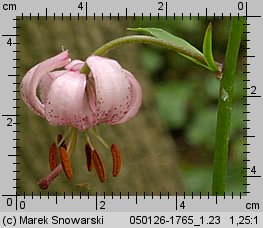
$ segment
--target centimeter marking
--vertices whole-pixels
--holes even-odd
[[[158,2],[158,7],[159,5],[158,11],[159,11],[162,11],[166,13],[164,15],[167,21],[167,18],[171,16],[168,15],[168,2]],[[84,2],[85,4],[82,4],[83,2],[81,2],[78,7],[81,11],[85,11],[85,17],[87,21],[88,19],[88,3]],[[244,6],[245,12],[245,16],[244,16],[246,19],[251,18],[259,18],[262,16],[258,15],[248,15],[248,5],[246,1],[245,3],[245,8]],[[125,16],[126,20],[130,17],[128,14],[128,8],[125,8]],[[48,19],[48,8],[45,8],[45,17],[47,21]],[[205,8],[205,15],[207,21],[208,19],[208,8]],[[185,15],[182,12],[181,15],[177,15],[182,17],[182,21],[183,20]],[[220,16],[223,21],[224,16],[223,12]],[[63,12],[62,14],[61,12],[61,18],[63,21],[64,16]],[[80,17],[81,16],[79,12],[77,15],[78,21]],[[103,12],[102,14],[101,12],[101,18],[103,21],[104,16]],[[145,15],[142,13],[140,16],[142,20]],[[117,15],[118,21],[120,17],[120,13],[117,13]],[[159,20],[160,14],[159,12],[157,14],[158,21]],[[38,12],[37,16],[38,20],[40,19],[40,15]],[[96,15],[94,12],[93,16],[94,20],[96,19]],[[189,13],[190,21],[192,17],[192,13]],[[29,16],[31,21],[32,14],[30,12]],[[72,14],[70,12],[69,16],[71,21]],[[152,14],[150,12],[149,16],[151,21]],[[231,21],[232,14],[230,12],[229,16]],[[112,16],[110,12],[109,17],[111,21]],[[174,18],[175,20],[176,15],[177,14],[173,13]],[[199,21],[200,14],[198,13],[197,15]],[[133,17],[135,21],[135,13],[133,13]],[[54,21],[56,16],[53,12],[54,19]],[[22,12],[22,21],[24,16]],[[214,20],[216,16],[214,12]],[[239,2],[242,3],[242,9],[243,7],[243,2]],[[240,16],[238,12],[238,17]]]
[[[120,13],[117,14],[117,16],[113,16],[110,12],[110,14],[105,16],[103,12],[99,15],[95,13],[93,15],[93,20],[98,20],[99,16],[103,21],[105,17],[110,19],[108,20],[112,20],[113,17],[117,17],[118,20],[124,19],[127,20],[131,18],[133,18],[133,20],[139,20],[138,17],[142,17],[139,19],[144,20],[145,17],[149,17],[151,21],[152,20],[152,16],[151,12],[148,16],[143,13],[140,15],[136,15],[134,12],[133,16],[127,16],[127,14],[124,16],[120,16]],[[181,20],[187,19],[188,16],[191,21],[195,15],[192,15],[192,13],[188,13],[190,14],[185,16],[183,12],[181,15],[176,15],[174,12],[173,16],[161,16],[158,12],[157,20],[160,20],[160,18],[165,17],[167,21],[169,17],[173,17],[174,20],[178,20],[176,16],[181,16]],[[73,16],[70,12],[69,16],[65,16],[62,12],[61,15],[56,15],[56,13],[53,13],[53,20],[56,20],[57,17],[61,17],[61,21],[65,19],[65,17],[69,17],[69,21],[70,20],[76,19],[75,18],[79,21],[82,16],[78,12],[77,16]],[[233,18],[232,14],[226,15],[222,13],[221,15],[216,15],[214,12],[213,16],[210,16],[206,15],[206,20],[213,18],[215,20],[216,20],[220,17],[223,21],[225,17],[229,17],[230,21]],[[34,16],[30,13],[29,15],[29,19],[31,20],[36,17],[37,20],[40,20],[41,15]],[[261,16],[241,16],[247,19],[251,17],[255,17],[260,18]],[[24,17],[28,17],[22,13],[21,16],[21,21],[22,20],[24,20]],[[200,15],[198,12],[197,16],[197,20],[200,20]],[[90,16],[86,16],[85,20],[89,20]],[[50,16],[46,16],[46,20],[48,20],[48,17],[52,17]],[[255,57],[253,56],[245,56],[248,57]],[[241,17],[239,14],[238,12],[238,17]],[[16,20],[20,20],[20,19],[16,19]],[[249,41],[251,40],[247,40],[245,41]]]
[[[21,180],[18,177],[20,173],[19,167],[20,163],[19,161],[18,163],[18,158],[22,156],[16,151],[21,148],[18,144],[20,140],[20,139],[17,135],[20,131],[21,130],[17,130],[17,126],[20,124],[17,120],[17,118],[21,116],[21,115],[17,113],[17,110],[21,107],[17,105],[16,105],[12,107],[15,111],[16,114],[3,114],[2,116],[7,118],[7,122],[8,120],[9,122],[7,125],[8,127],[13,126],[15,126],[15,130],[12,132],[16,134],[16,135],[13,139],[11,140],[15,142],[15,144],[12,148],[16,150],[15,154],[10,154],[6,155],[9,157],[13,157],[16,161],[12,163],[14,168],[13,172],[16,176],[12,180],[14,181],[14,185],[12,188],[16,190],[20,188],[20,186],[17,186],[17,182]],[[5,37],[9,37],[10,39],[10,44],[15,46],[14,47],[17,49],[20,44],[20,43],[15,40],[18,37],[20,37],[19,31],[20,27],[16,26],[13,26],[13,29],[15,29],[15,34],[4,34],[1,36]],[[20,54],[20,50],[14,50],[12,51],[16,56],[16,57],[12,59],[15,63],[15,64],[16,65],[11,68],[16,69],[16,70],[20,68],[19,64],[20,58],[17,56]],[[19,89],[15,89],[12,91],[15,95],[15,98],[11,99],[13,100],[17,103],[21,100],[18,98],[18,94],[20,91]],[[21,76],[22,75],[16,73],[14,74],[8,74],[8,77],[14,77],[16,78]],[[15,205],[16,211],[18,208],[17,202],[19,201],[17,199],[18,195],[16,192],[15,199]],[[21,84],[20,83],[15,81],[15,82],[11,83],[16,86]],[[16,17],[12,20],[16,23]]]
[[[73,194],[73,191],[70,195],[66,195],[65,191],[63,194],[63,199],[69,198],[73,200],[74,198],[91,200],[91,197],[95,199],[95,210],[105,210],[104,206],[105,204],[106,197],[106,193],[104,192],[103,196],[99,196],[97,191],[94,196],[90,196],[90,193],[84,194],[80,191],[78,196]],[[13,198],[15,198],[15,210],[25,209],[25,201],[29,195],[24,192],[23,196],[17,193],[15,194],[3,194],[2,196],[7,198],[7,202],[8,206],[13,206],[13,204],[8,202],[12,201]],[[240,192],[239,196],[234,196],[233,191],[230,197],[225,194],[219,197],[217,193],[214,197],[211,197],[209,191],[206,196],[202,196],[202,193],[195,196],[193,192],[189,197],[193,200],[194,199],[206,199],[213,200],[217,205],[219,199],[226,199],[226,197],[233,199],[235,198],[242,199],[242,193]],[[177,191],[175,196],[169,196],[169,191],[165,197],[160,191],[159,195],[159,199],[167,199],[175,201],[175,210],[179,210],[179,207],[182,207],[184,209],[185,205],[182,206],[182,204],[186,198],[185,192],[183,196],[179,198]],[[134,196],[130,196],[129,191],[126,196],[122,195],[121,191],[118,196],[116,193],[116,195],[112,192],[111,196],[107,196],[112,199],[124,199],[124,197],[128,199],[133,199],[135,204],[138,205],[139,203],[139,197],[137,191]],[[31,194],[31,199],[37,198],[41,200],[47,200],[45,199],[51,200],[49,191],[47,196],[43,197],[41,192],[39,192],[39,196],[34,196],[33,191]],[[59,199],[62,197],[58,195],[57,191],[52,198],[57,206],[59,203]],[[154,196],[153,191],[151,195],[146,197],[151,199],[158,198],[158,196]],[[145,192],[142,199],[140,195],[140,199],[145,200],[146,198]],[[103,206],[100,205],[103,204]]]
[[[7,197],[15,197],[15,206],[16,210],[22,209],[18,207],[18,199],[21,195],[16,192],[16,194],[1,195]],[[247,2],[245,4],[245,16],[246,20],[249,18],[258,18],[262,16],[252,16],[248,15]],[[243,72],[245,77],[246,78],[242,80],[246,83],[251,81],[247,76],[251,73],[247,69]],[[160,11],[164,10],[166,21],[168,18],[168,6],[166,1],[165,4],[165,8],[159,8]],[[15,118],[20,116],[20,114],[4,114],[3,117]],[[242,96],[246,99],[249,98],[259,98],[262,96],[258,95],[246,95]],[[17,162],[13,162],[16,168],[13,172],[18,175],[20,172],[17,166],[21,163]],[[15,38],[20,36],[20,34],[4,34],[3,37],[13,37]],[[12,60],[16,62],[16,66],[12,67],[15,69],[19,69],[18,62],[21,59],[16,57]],[[250,169],[247,164],[250,160],[245,158],[244,160],[245,167],[243,169],[249,171]],[[128,20],[128,17],[131,18],[128,14],[128,8],[125,8],[125,17],[121,17],[123,19]],[[16,152],[16,154],[8,154],[9,157],[16,157],[16,161],[21,155]],[[253,177],[260,178],[262,177],[259,175],[247,175],[242,176],[245,178],[249,178]],[[19,138],[12,139],[17,143],[13,148],[18,149],[20,148],[18,144]],[[85,2],[85,19],[88,20],[87,9],[87,2]],[[208,15],[208,10],[209,9],[205,8],[205,16],[206,20],[211,19]],[[178,208],[178,196],[177,191],[175,196],[176,206],[176,211]],[[159,198],[166,197],[170,199],[169,191],[165,197],[160,191]],[[98,196],[97,191],[95,196],[96,202],[96,210],[98,210]],[[239,198],[241,199],[242,194],[246,194],[250,193],[249,191],[239,192]],[[242,136],[245,138],[253,138],[256,136],[246,134]],[[45,12],[45,19],[48,20],[49,18],[48,14],[48,10],[46,7]],[[244,55],[243,57],[247,59],[256,57],[253,55]],[[7,76],[14,77],[20,77],[20,74],[10,74]],[[138,204],[138,195],[136,191],[135,196],[135,203]],[[251,40],[246,37],[246,38],[242,40],[248,44]],[[58,195],[56,191],[55,199],[55,203],[58,204]],[[246,67],[251,66],[250,62],[242,64]],[[218,196],[216,192],[215,201],[216,205],[218,201]],[[248,30],[243,33],[247,36],[251,33]],[[246,101],[243,105],[247,107],[251,105]],[[16,177],[13,179],[16,183],[21,179]],[[21,50],[13,50],[14,53],[19,54]],[[95,12],[92,17],[95,21],[97,18]],[[180,15],[182,20],[184,20],[185,15],[183,13]],[[246,119],[242,120],[246,123],[250,122],[250,119]],[[243,153],[247,155],[251,153],[250,151],[244,151]],[[23,12],[21,15],[21,21],[25,18]],[[244,26],[248,29],[249,24],[245,22]],[[214,20],[218,19],[214,12],[213,16]],[[223,21],[224,15],[223,13],[219,16]],[[142,21],[145,15],[144,16],[143,12],[140,16]],[[20,26],[14,26],[13,29],[20,29]],[[250,146],[250,143],[244,143],[243,146]],[[80,13],[78,13],[76,18],[79,20],[80,18]],[[233,14],[229,13],[229,19],[231,20]],[[29,14],[29,19],[32,20],[32,13]],[[53,17],[54,21],[57,17],[54,12]],[[61,15],[61,20],[65,19],[63,13]],[[101,19],[104,20],[104,13],[101,14]],[[189,15],[191,21],[193,16],[191,12]],[[197,14],[197,19],[200,20],[200,13]],[[19,101],[21,100],[17,97],[12,100]],[[207,198],[210,199],[210,192],[207,193]],[[20,92],[19,90],[12,91],[16,94]],[[12,20],[16,21],[20,20],[20,18],[15,18]],[[15,44],[18,48],[19,41],[12,44]],[[81,199],[83,193],[79,192],[79,196]],[[120,21],[120,14],[118,12],[117,17]],[[157,15],[158,21],[160,18],[160,12]],[[14,130],[15,133],[20,133],[20,130]],[[250,186],[250,183],[244,183],[245,186]],[[13,189],[19,189],[19,186],[14,186]],[[234,199],[234,192],[231,193],[232,199]],[[19,122],[15,122],[12,124],[16,125],[20,124]],[[200,191],[199,198],[202,199],[202,194]],[[130,193],[128,192],[127,198],[130,199]],[[184,200],[187,193],[183,192]],[[38,12],[37,19],[40,20],[40,16]],[[109,18],[111,21],[112,15],[110,12]],[[136,20],[136,16],[134,12],[133,19]],[[174,12],[173,19],[176,20],[176,16]],[[194,193],[192,192],[191,196],[194,200]],[[69,17],[71,21],[72,15],[70,12]],[[152,14],[150,12],[149,16],[151,21]],[[19,85],[21,83],[14,82],[15,85]],[[250,50],[250,47],[245,47],[246,50]],[[19,109],[19,106],[15,106],[14,109]],[[119,197],[122,198],[122,194],[120,191]],[[151,197],[154,198],[154,194],[152,191]],[[252,88],[246,87],[245,90],[248,90]],[[249,127],[245,127],[244,130],[250,129]],[[114,198],[114,194],[112,191],[112,199]],[[226,193],[224,193],[223,197],[226,198]],[[249,113],[251,112],[246,111],[245,114]],[[34,196],[32,191],[32,200]],[[41,200],[41,191],[39,196]],[[66,194],[64,191],[64,200]],[[73,191],[71,197],[73,200]],[[90,196],[88,191],[88,200]],[[144,191],[144,200],[146,196]],[[24,191],[24,199],[26,194]],[[49,191],[48,193],[48,200],[49,198]],[[104,193],[104,200],[105,198],[105,191]],[[240,15],[238,12],[238,18]]]
[[[247,109],[251,104],[248,101],[248,99],[253,98],[261,98],[261,95],[257,95],[255,91],[256,91],[256,87],[255,85],[249,86],[248,85],[251,81],[250,77],[251,71],[247,69],[247,68],[251,66],[251,64],[247,62],[242,64],[246,68],[243,72],[244,78],[243,80],[246,85],[243,89],[246,95],[242,96],[245,100],[246,101],[242,104],[246,109],[246,110],[242,112],[244,113],[246,117],[242,120],[248,125],[251,120],[247,117],[247,113],[248,114],[252,112],[247,110]],[[247,179],[250,178],[261,178],[261,175],[249,175],[248,173],[252,174],[253,164],[252,166],[248,165],[252,161],[249,159],[243,159],[244,163],[244,167],[243,168],[246,172],[246,174],[242,176]],[[251,32],[249,30],[250,23],[247,22],[242,25],[246,26],[246,31],[243,32],[243,33],[245,37],[242,41],[246,43],[246,47],[242,48],[247,52],[250,50],[249,43],[251,40],[247,38]],[[257,137],[254,135],[250,135],[245,132],[252,129],[248,126],[247,126],[243,128],[245,131],[243,137],[247,139]],[[251,57],[251,60],[257,56],[253,55],[246,54],[242,56],[248,61]],[[246,158],[252,152],[247,150],[242,152],[244,154]],[[251,145],[250,143],[244,143],[243,145],[247,147]],[[246,186],[250,186],[250,184],[249,183],[245,183],[242,185]],[[242,193],[244,193],[248,194],[252,192],[246,191]],[[247,15],[247,2],[246,4],[246,17]]]

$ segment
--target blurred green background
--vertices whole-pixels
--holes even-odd
[[[211,170],[212,166],[217,114],[217,103],[219,87],[219,81],[215,79],[212,73],[202,68],[187,61],[180,56],[152,46],[145,46],[143,50],[143,64],[149,72],[154,83],[155,96],[158,104],[158,110],[162,117],[168,125],[171,133],[179,149],[180,160],[186,189],[191,189],[195,192],[202,191],[209,191]],[[213,48],[215,60],[224,64],[224,58],[230,25],[229,18],[223,21],[210,18],[206,21],[202,16],[199,20],[187,18],[182,21],[179,17],[174,20],[151,21],[149,18],[142,22],[136,21],[134,27],[159,27],[169,32],[185,39],[200,50],[202,50],[202,42],[207,26],[211,21],[213,28]],[[234,97],[229,154],[229,165],[227,175],[227,187],[226,192],[237,192],[246,189],[241,185],[246,182],[243,177],[244,173],[243,166],[244,166],[242,150],[244,151],[243,127],[244,109],[243,87],[246,87],[242,79],[242,73],[243,63],[241,58],[243,54],[241,52],[237,72],[235,79]],[[243,44],[241,44],[240,52],[243,50]]]
[[[198,194],[201,192],[205,194],[211,189],[212,166],[217,110],[217,100],[219,88],[219,82],[213,74],[189,61],[177,54],[160,48],[146,45],[125,45],[107,55],[117,60],[137,77],[143,87],[144,99],[140,113],[128,123],[120,126],[100,126],[99,130],[109,143],[115,143],[119,145],[123,153],[123,167],[120,177],[115,178],[109,177],[105,184],[99,183],[95,173],[87,174],[85,168],[84,145],[81,137],[72,160],[74,177],[73,181],[67,181],[63,173],[48,189],[51,193],[56,191],[60,193],[65,192],[104,192],[108,194],[121,191],[124,195],[129,191],[132,195],[136,191],[140,194],[154,192],[154,194],[182,192]],[[94,20],[90,19],[77,21],[75,17],[71,22],[68,18],[54,21],[50,18],[47,22],[43,17],[39,21],[35,18],[31,22],[28,17],[18,22],[21,35],[19,39],[21,46],[21,68],[18,72],[23,75],[35,64],[60,52],[62,46],[70,51],[72,58],[84,59],[97,48],[110,40],[126,35],[135,34],[125,29],[129,27],[156,27],[164,29],[186,40],[201,50],[203,38],[207,25],[211,20],[213,26],[213,47],[215,60],[223,63],[226,48],[230,22],[227,18],[214,20],[191,18],[162,19],[144,17],[143,21],[139,18],[119,21],[115,19],[111,21],[107,18]],[[48,173],[47,152],[50,145],[61,128],[53,127],[30,111],[23,103],[20,111],[21,117],[20,133],[21,143],[21,164],[18,168],[20,172],[19,191],[30,195],[32,191],[38,195],[39,191],[37,181]],[[226,194],[237,194],[244,190],[243,165],[244,140],[242,136],[243,120],[243,99],[242,60],[240,57],[234,91],[234,99],[230,141],[229,162],[227,175]],[[95,143],[102,156],[109,176],[111,171],[111,161],[110,154],[100,145]]]

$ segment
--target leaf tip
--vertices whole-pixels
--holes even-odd
[[[205,60],[205,61],[209,67],[211,71],[217,71],[218,69],[216,65],[213,57],[212,46],[212,23],[210,22],[206,30],[203,43],[203,52]]]

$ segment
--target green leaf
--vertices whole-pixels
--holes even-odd
[[[190,44],[190,43],[179,37],[175,36],[168,32],[158,28],[128,28],[128,30],[140,32],[145,32],[149,33],[159,39],[165,41],[169,42],[183,49],[193,53],[198,56],[203,56],[203,54],[196,48]],[[203,63],[185,54],[178,52],[181,55],[193,62],[206,68],[211,69]]]
[[[218,69],[216,65],[213,57],[212,46],[212,24],[210,23],[207,28],[204,38],[203,45],[203,52],[205,60],[210,69],[211,70],[216,72]]]
[[[183,39],[173,35],[170,33],[164,30],[157,28],[131,28],[128,30],[143,32],[147,32],[156,37],[162,40],[164,40],[173,43],[186,49],[188,49],[192,51],[192,52],[196,52],[198,54],[202,55],[202,53],[197,49],[189,43]]]

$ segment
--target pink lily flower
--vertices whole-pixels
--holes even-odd
[[[123,123],[135,116],[138,112],[142,102],[142,91],[139,83],[131,73],[121,67],[117,61],[103,57],[97,56],[91,56],[87,58],[86,62],[91,72],[87,75],[80,72],[85,63],[80,60],[70,60],[68,50],[61,53],[38,64],[29,70],[24,77],[21,83],[21,96],[27,106],[35,113],[48,121],[50,125],[69,126],[74,127],[68,140],[67,135],[63,137],[59,134],[57,142],[52,144],[49,151],[49,162],[52,173],[38,183],[44,190],[63,169],[68,178],[72,179],[72,172],[69,160],[74,151],[77,137],[77,128],[81,131],[92,128],[101,123],[113,125]],[[85,149],[86,153],[88,170],[91,171],[94,165],[101,182],[104,182],[106,178],[104,168],[100,158],[90,141],[89,137],[86,133],[86,142]],[[107,148],[111,150],[113,161],[113,176],[117,176],[119,172],[121,163],[120,152],[119,148],[113,143],[110,147],[95,130],[94,133],[97,137]],[[60,153],[60,158],[61,164],[57,164],[57,153]],[[36,96],[38,87],[40,96]],[[64,66],[64,69],[56,70]]]
[[[79,71],[85,63],[77,59],[70,62],[68,51],[65,51],[57,55],[38,64],[26,73],[21,83],[21,94],[24,101],[32,111],[44,118],[52,125],[69,125],[82,130],[90,128],[100,123],[113,124],[124,123],[136,115],[141,105],[142,99],[142,93],[141,88],[138,82],[131,73],[124,69],[114,60],[98,56],[91,56],[87,58],[86,62],[91,71],[87,77]],[[37,96],[37,91],[38,85],[40,90],[40,100]],[[64,70],[52,71],[63,66],[65,66]]]

